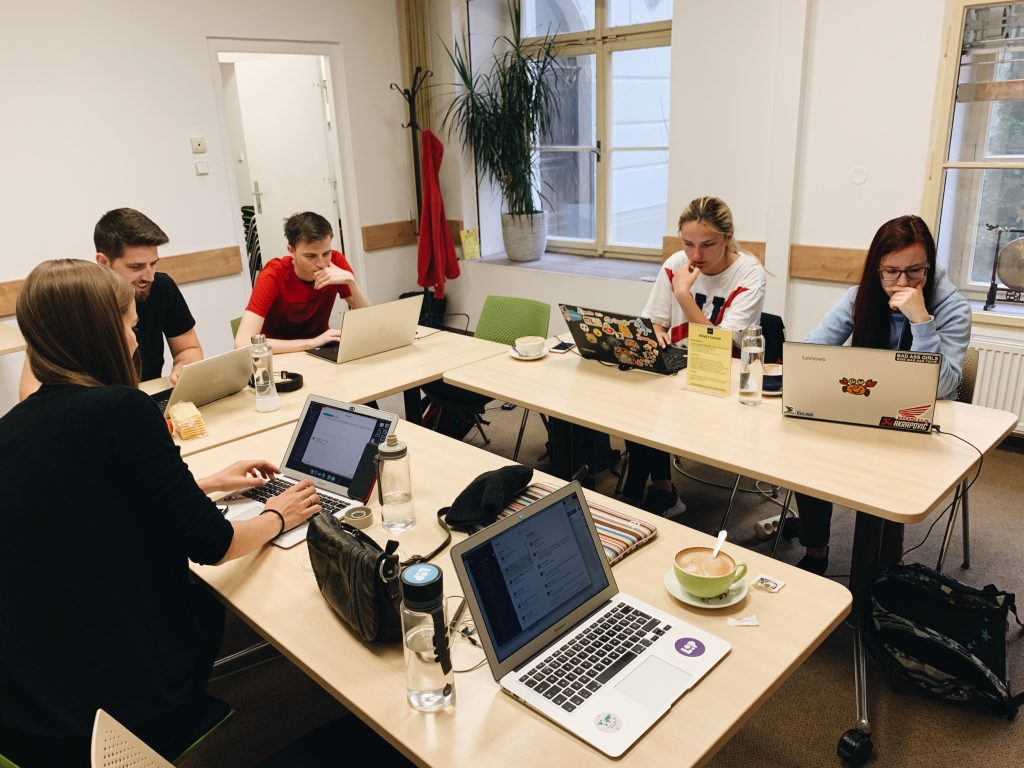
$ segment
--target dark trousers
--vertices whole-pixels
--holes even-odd
[[[829,542],[833,503],[797,492],[795,494],[800,518],[799,541],[806,548],[826,547]],[[904,525],[885,521],[879,559],[882,565],[888,565],[899,561],[902,552],[904,533]]]
[[[645,490],[648,477],[654,480],[667,480],[671,479],[669,454],[663,451],[626,440],[626,445],[629,455],[629,466],[626,480],[623,487],[623,493],[626,497],[634,499],[642,498]]]

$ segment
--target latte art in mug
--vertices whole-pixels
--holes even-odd
[[[686,550],[678,555],[676,559],[677,565],[682,569],[696,576],[711,577],[718,577],[731,574],[735,568],[735,564],[731,557],[720,552],[717,558],[712,558],[712,550],[704,548],[695,548]]]

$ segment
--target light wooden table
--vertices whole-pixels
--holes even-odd
[[[25,350],[26,345],[24,340],[18,329],[5,323],[0,323],[0,355],[2,355]]]
[[[414,713],[405,702],[403,657],[400,645],[367,647],[354,638],[329,609],[317,590],[304,543],[288,551],[272,547],[223,566],[193,568],[231,607],[324,688],[419,764],[436,766],[475,765],[498,766],[549,765],[574,765],[617,764],[500,692],[486,665],[456,677],[456,707],[438,715]],[[669,712],[623,759],[630,764],[687,766],[704,764],[850,611],[851,597],[845,587],[727,543],[726,550],[749,566],[750,579],[763,572],[788,582],[777,595],[752,590],[739,605],[723,610],[694,609],[673,599],[662,584],[676,551],[688,545],[713,545],[711,537],[588,491],[603,504],[653,522],[660,530],[657,538],[616,565],[613,571],[621,588],[682,619],[728,640],[734,650]],[[399,538],[405,556],[431,550],[443,537],[433,518],[437,509],[448,504],[478,473],[510,463],[502,458],[402,421],[397,431],[410,448],[417,527]],[[240,458],[263,456],[275,459],[283,453],[292,429],[282,427],[188,457],[188,465],[198,477]],[[456,669],[470,667],[484,656],[461,638],[454,649]],[[447,551],[434,560],[445,571],[445,594],[459,594],[459,585]],[[759,627],[731,627],[725,619],[757,614]],[[367,531],[381,543],[386,539],[377,522]],[[555,480],[538,472],[534,480]]]
[[[285,424],[296,422],[309,394],[314,393],[345,402],[360,404],[406,390],[406,415],[412,420],[418,420],[420,396],[417,388],[424,383],[438,379],[447,368],[459,366],[488,357],[506,353],[507,346],[474,337],[420,327],[423,336],[410,345],[338,365],[303,352],[274,355],[275,371],[289,371],[303,374],[304,388],[294,392],[280,394],[280,409],[269,413],[258,413],[255,409],[253,392],[249,389],[199,408],[210,432],[206,437],[187,441],[175,439],[186,456]],[[144,383],[143,390],[152,393],[168,388],[169,384],[165,378]]]
[[[858,705],[857,725],[839,740],[844,748],[858,742],[870,752],[870,724],[867,714],[866,671],[861,630],[869,603],[869,585],[878,574],[883,543],[890,541],[884,521],[897,524],[918,522],[931,515],[957,485],[976,468],[980,454],[993,450],[1015,427],[1019,417],[1008,412],[949,401],[937,402],[935,420],[942,433],[915,434],[783,417],[780,399],[765,398],[756,408],[740,404],[737,397],[738,362],[733,365],[733,394],[724,399],[685,390],[685,375],[664,376],[606,366],[572,352],[531,361],[495,357],[447,372],[445,382],[718,467],[857,509],[851,567],[851,582],[858,633],[855,645],[855,683]]]

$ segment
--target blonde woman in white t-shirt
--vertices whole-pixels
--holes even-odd
[[[642,315],[650,318],[661,345],[684,346],[688,338],[689,324],[712,325],[737,332],[759,321],[765,294],[766,272],[754,256],[737,250],[732,214],[727,204],[717,197],[705,196],[692,200],[679,217],[679,234],[683,242],[683,249],[670,256],[662,265]],[[664,452],[627,441],[630,459],[628,475],[623,490],[624,497],[640,507],[648,477],[652,481],[641,506],[649,511],[666,516],[680,514],[685,508],[671,482],[669,456]],[[733,341],[738,345],[738,332]]]

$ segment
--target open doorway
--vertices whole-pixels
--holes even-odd
[[[251,282],[267,260],[287,254],[287,244],[283,231],[283,221],[293,213],[306,210],[317,212],[335,224],[334,248],[344,252],[343,202],[339,183],[340,163],[329,62],[326,55],[261,52],[217,52],[226,122],[231,144],[231,166],[234,172],[245,236]]]

